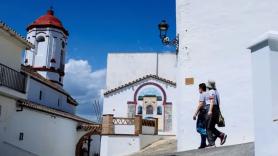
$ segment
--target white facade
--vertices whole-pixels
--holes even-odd
[[[277,71],[278,63],[278,32],[270,32],[265,34],[253,43],[250,47],[252,54],[252,66],[253,88],[253,92],[255,127],[255,152],[256,156],[277,156],[278,138],[278,134],[277,136],[278,128],[278,106],[276,98],[278,97],[277,86],[278,88],[278,81],[277,83],[278,75]]]
[[[107,66],[106,89],[109,90],[120,86],[129,82],[150,74],[157,75],[163,78],[174,81],[176,78],[176,57],[175,53],[145,53],[139,52],[141,53],[109,53],[107,57]]]
[[[102,136],[101,143],[101,156],[124,156],[128,155],[133,154],[139,151],[152,143],[161,139],[169,137],[170,136],[152,135],[144,135],[134,136],[114,135]]]
[[[175,82],[176,76],[176,57],[175,53],[110,53],[108,56],[107,63],[106,92],[104,93],[103,114],[112,114],[116,117],[131,118],[136,116],[134,115],[142,115],[142,119],[154,118],[158,118],[158,135],[153,135],[155,131],[154,127],[142,126],[142,134],[148,134],[138,136],[134,135],[135,129],[135,125],[114,125],[114,129],[115,135],[102,136],[101,143],[101,156],[119,156],[131,154],[139,151],[148,145],[167,135],[176,135],[176,115],[177,109],[175,96],[176,92],[176,86]]]
[[[20,71],[21,65],[19,62],[21,62],[21,50],[25,48],[24,47],[20,42],[15,39],[10,37],[10,34],[7,32],[1,29],[0,30],[0,47],[1,47],[0,51],[1,55],[0,59],[0,63],[5,65],[15,70]]]
[[[139,111],[139,107],[142,107],[142,112],[141,114],[143,118],[153,117],[158,118],[159,122],[159,133],[162,134],[166,131],[166,134],[176,134],[176,114],[177,110],[175,103],[175,86],[160,81],[155,79],[147,79],[139,82],[133,85],[128,86],[123,89],[114,92],[108,95],[105,95],[104,97],[103,114],[112,114],[116,117],[134,117],[134,115],[140,115]],[[153,108],[153,114],[146,114],[146,109],[144,105],[144,100],[139,100],[139,96],[146,90],[157,90],[161,96],[161,100],[157,102]],[[166,107],[171,107],[171,111],[167,124],[167,119],[165,111]],[[161,115],[157,111],[159,106],[161,109]],[[164,98],[168,99],[167,100],[165,105],[163,104]],[[153,84],[158,85],[163,88],[159,88]],[[166,92],[166,97],[164,97],[163,92]],[[132,134],[134,131],[131,130]],[[135,97],[136,103],[134,100]]]
[[[46,105],[46,106],[60,110],[62,110],[69,113],[74,114],[76,109],[75,106],[67,102],[67,95],[64,94],[66,93],[62,93],[44,84],[33,78],[30,78],[28,82],[28,84],[27,91],[28,89],[27,95],[27,99],[31,101],[39,104]]]
[[[274,6],[278,5],[276,0],[261,1],[259,0],[252,0],[244,2],[240,0],[228,0],[224,1],[218,0],[214,0],[207,2],[199,0],[176,0],[177,28],[177,33],[179,34],[180,44],[178,58],[177,88],[178,92],[177,98],[178,108],[178,151],[185,150],[194,149],[199,146],[200,139],[198,134],[195,129],[195,122],[191,119],[196,108],[196,104],[198,100],[198,94],[197,89],[199,83],[205,82],[209,79],[215,80],[218,89],[220,93],[222,111],[226,121],[226,127],[219,129],[229,135],[225,145],[254,141],[253,118],[252,87],[251,72],[251,55],[246,48],[251,39],[264,32],[278,27],[278,21],[274,20],[278,11]],[[195,81],[195,85],[184,85],[185,78],[190,78],[193,77]]]
[[[114,114],[115,117],[134,117],[134,115],[142,115],[143,118],[150,118],[154,117],[159,119],[159,132],[167,132],[167,134],[176,134],[176,112],[175,93],[176,89],[175,85],[165,82],[169,80],[174,83],[176,76],[176,57],[175,53],[108,53],[107,68],[107,75],[106,79],[107,91],[126,86],[104,96],[103,114]],[[146,106],[152,107],[152,112],[148,115]],[[153,77],[155,76],[167,80],[164,82]],[[152,102],[151,106],[148,105]],[[146,77],[150,76],[150,78]],[[142,109],[142,111],[138,110]]]
[[[138,136],[102,136],[101,141],[101,156],[122,156],[131,154],[139,151],[140,149],[140,137]]]
[[[23,111],[17,111],[19,108],[16,107],[16,100],[0,96],[0,103],[2,112],[0,118],[0,150],[2,154],[5,154],[5,156],[26,155],[31,156],[47,156],[51,155],[56,156],[64,155],[73,156],[75,155],[75,150],[77,141],[77,130],[76,132],[77,123],[71,120],[59,117],[60,116],[51,115],[39,112],[33,110],[23,109]],[[21,132],[23,135],[23,140],[19,140]]]

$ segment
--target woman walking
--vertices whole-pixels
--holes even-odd
[[[220,138],[220,145],[223,145],[226,141],[227,135],[224,133],[217,130],[215,126],[218,122],[219,121],[220,109],[220,100],[218,91],[216,89],[216,85],[214,81],[208,81],[207,86],[207,87],[209,90],[210,105],[209,105],[207,117],[207,130],[209,146],[215,146],[215,140],[218,138]]]
[[[206,85],[205,83],[201,83],[200,85],[199,83],[199,90],[200,96],[198,105],[195,113],[193,117],[193,120],[196,120],[197,115],[198,117],[196,125],[197,131],[200,134],[201,138],[201,143],[199,149],[204,148],[207,146],[206,143],[207,136],[206,125],[206,120],[207,110],[205,109],[206,103],[206,101],[210,101],[209,100],[208,92],[206,92]]]

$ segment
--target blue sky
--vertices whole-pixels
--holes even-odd
[[[106,57],[108,52],[127,51],[166,51],[174,49],[162,46],[158,34],[157,24],[165,18],[170,25],[169,36],[174,36],[175,32],[175,0],[91,0],[66,0],[10,0],[6,1],[2,1],[0,7],[1,19],[25,37],[26,32],[25,30],[26,26],[35,20],[39,16],[44,14],[48,8],[52,5],[55,11],[55,15],[61,20],[70,33],[68,44],[68,54],[67,59],[71,58],[78,59],[87,59],[92,66],[94,70],[101,69],[106,67]]]
[[[70,0],[8,0],[1,2],[0,9],[0,19],[24,36],[26,35],[26,27],[30,24],[37,18],[42,15],[52,6],[54,7],[55,15],[62,21],[64,26],[70,33],[68,42],[67,53],[66,75],[65,77],[64,86],[79,103],[77,110],[77,114],[89,117],[92,115],[92,101],[99,98],[101,94],[101,89],[105,87],[106,67],[106,63],[107,53],[112,52],[151,52],[174,51],[175,49],[171,47],[167,47],[163,46],[159,37],[159,31],[157,26],[162,19],[166,19],[170,26],[168,33],[170,38],[175,37],[175,0],[83,0],[74,1]]]

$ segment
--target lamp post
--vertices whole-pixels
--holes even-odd
[[[158,26],[160,33],[160,37],[163,44],[163,45],[167,45],[174,46],[176,48],[176,52],[178,52],[179,44],[179,35],[177,35],[173,40],[169,40],[171,39],[167,36],[167,30],[168,32],[169,24],[165,21],[167,20],[162,20],[160,24],[158,24]]]

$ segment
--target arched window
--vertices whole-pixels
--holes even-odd
[[[159,106],[157,108],[157,115],[162,115],[162,108],[163,107]]]
[[[152,105],[148,105],[146,108],[146,114],[153,114],[153,106]]]
[[[65,42],[63,40],[61,44],[63,49],[64,47],[65,49]]]
[[[137,114],[142,114],[142,106],[138,106]]]
[[[42,36],[38,36],[36,39],[37,42],[44,42],[45,40],[46,39]]]

